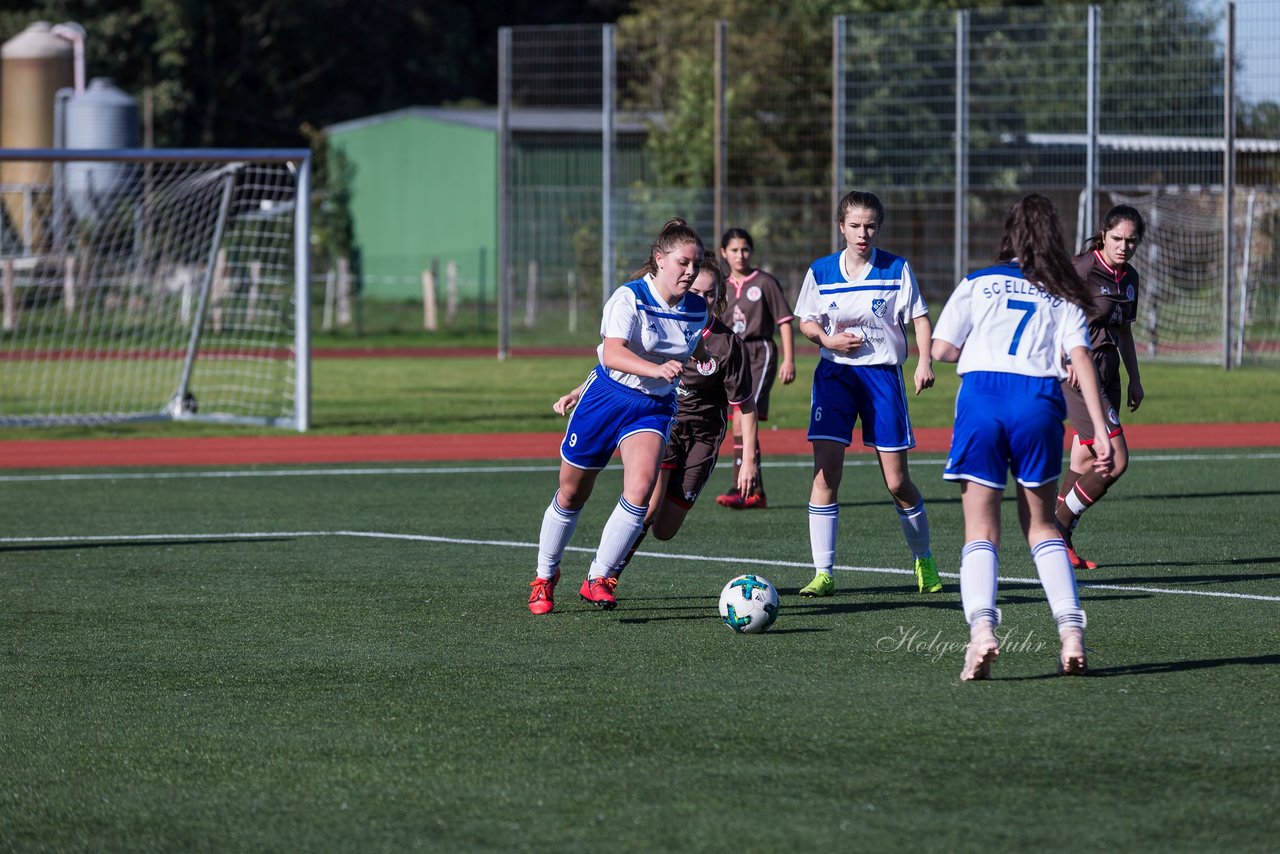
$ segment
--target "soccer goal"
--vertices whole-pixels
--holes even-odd
[[[1280,208],[1280,195],[1270,188],[1243,187],[1236,190],[1233,207],[1232,294],[1224,304],[1224,232],[1221,188],[1168,186],[1127,192],[1109,191],[1110,202],[1130,204],[1142,213],[1148,230],[1134,260],[1142,277],[1143,289],[1134,330],[1140,349],[1148,355],[1187,361],[1222,361],[1224,336],[1229,335],[1231,363],[1275,361],[1280,320],[1280,281],[1275,261]]]
[[[3,292],[3,329],[0,333],[0,426],[186,420],[249,424],[306,430],[309,424],[308,213],[310,155],[307,150],[81,150],[0,150],[0,282]]]

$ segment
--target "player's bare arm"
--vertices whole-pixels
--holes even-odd
[[[1089,412],[1094,431],[1094,439],[1092,450],[1095,457],[1093,464],[1094,469],[1101,473],[1109,472],[1113,466],[1113,457],[1108,427],[1105,416],[1106,407],[1103,401],[1098,373],[1086,346],[1073,347],[1070,354],[1072,363],[1077,367],[1076,372],[1082,394]]]
[[[601,363],[607,370],[615,370],[639,376],[672,381],[679,377],[683,369],[683,363],[677,360],[671,360],[658,364],[649,361],[628,350],[625,339],[617,338],[605,338]]]
[[[794,355],[794,334],[792,322],[789,320],[779,324],[782,346],[782,358],[779,367],[779,376],[784,384],[790,384],[795,380],[796,374]]]
[[[1127,404],[1130,411],[1136,411],[1141,404],[1145,394],[1140,378],[1136,348],[1130,324],[1124,324],[1119,328],[1117,346],[1128,377]]]
[[[918,359],[914,377],[916,396],[924,389],[934,387],[935,377],[932,367],[932,325],[928,315],[922,315],[913,319],[918,353]]]

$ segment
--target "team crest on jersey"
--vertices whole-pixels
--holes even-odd
[[[751,286],[748,290],[746,295],[749,300],[753,302],[756,302],[760,300],[762,296],[762,290],[757,286]]]
[[[1106,295],[1110,295],[1110,290],[1108,286],[1102,285],[1099,289],[1101,294]]]
[[[1132,284],[1129,284],[1126,289],[1126,299],[1129,301],[1133,301],[1135,298],[1135,290]]]
[[[1107,417],[1108,423],[1117,424],[1117,426],[1120,422],[1119,416],[1114,407],[1108,407]]]
[[[873,313],[878,317],[883,317],[887,309],[887,300],[880,298],[873,299],[871,305]]]
[[[696,369],[700,375],[707,376],[711,376],[716,373],[718,366],[718,361],[712,357],[705,361],[696,361]]]

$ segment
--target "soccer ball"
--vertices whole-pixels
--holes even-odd
[[[724,623],[735,631],[741,633],[762,633],[773,624],[777,617],[779,597],[775,586],[762,576],[748,574],[735,577],[724,586],[719,601],[719,613]]]

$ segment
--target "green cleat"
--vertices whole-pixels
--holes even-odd
[[[811,582],[799,590],[799,595],[807,597],[824,597],[833,595],[834,591],[834,581],[831,574],[819,572]]]
[[[931,557],[916,558],[914,566],[919,593],[937,593],[943,591],[943,586],[938,574],[935,559]]]

